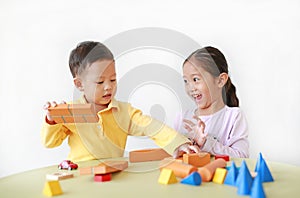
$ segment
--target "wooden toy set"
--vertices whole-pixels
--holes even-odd
[[[145,150],[133,151],[129,153],[130,157],[129,158],[132,163],[160,160],[160,174],[158,179],[158,183],[166,185],[180,182],[182,184],[196,186],[201,186],[202,182],[212,182],[218,184],[222,184],[237,187],[237,195],[247,195],[251,197],[262,198],[266,197],[263,186],[263,182],[273,182],[274,180],[266,163],[261,154],[260,153],[255,167],[254,174],[250,172],[245,161],[243,160],[240,167],[236,167],[234,161],[231,162],[231,166],[227,168],[227,163],[230,159],[229,156],[219,155],[215,156],[212,158],[209,153],[201,152],[203,153],[184,154],[182,158],[174,159],[161,149],[149,149]],[[95,166],[83,167],[79,167],[79,175],[93,175],[95,182],[104,182],[111,181],[113,173],[125,170],[128,166],[128,161],[105,161]],[[47,181],[44,187],[43,193],[47,196],[53,196],[63,194],[59,181],[63,179],[72,178],[73,174],[70,172],[59,172],[47,175]],[[157,156],[153,155],[155,152]]]

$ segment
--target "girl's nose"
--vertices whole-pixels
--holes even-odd
[[[104,86],[104,90],[111,90],[112,88],[112,83],[109,81],[110,82],[106,82]]]

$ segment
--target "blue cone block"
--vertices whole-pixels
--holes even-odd
[[[233,161],[232,160],[232,164],[227,173],[226,177],[224,181],[224,184],[228,185],[235,186],[236,179],[238,175],[238,169]]]
[[[263,159],[261,163],[259,168],[258,173],[260,175],[262,183],[263,182],[273,182],[274,180],[270,171],[264,159]]]
[[[238,176],[236,180],[236,185],[238,188],[238,192],[236,192],[240,195],[250,195],[252,184],[253,180],[248,168],[245,162],[246,161],[243,161],[241,166],[239,172]]]
[[[261,164],[263,160],[262,153],[259,153],[259,156],[257,160],[255,168],[255,172],[258,172],[260,165]]]
[[[262,183],[261,179],[259,174],[258,173],[254,180],[251,190],[250,198],[266,198]]]
[[[194,185],[197,186],[201,185],[202,179],[199,173],[197,172],[193,172],[182,180],[181,181],[182,184]]]

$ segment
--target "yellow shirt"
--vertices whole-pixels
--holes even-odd
[[[174,150],[180,145],[189,141],[188,139],[174,130],[158,121],[148,116],[142,114],[140,110],[134,108],[128,103],[112,100],[112,101],[107,108],[98,112],[99,119],[99,123],[72,123],[49,125],[44,121],[41,132],[41,139],[45,147],[50,148],[59,146],[68,136],[68,143],[70,147],[70,152],[67,158],[73,161],[79,161],[105,158],[122,157],[128,135],[139,136],[147,136],[154,140],[156,144],[172,155]],[[73,103],[87,103],[83,97]]]

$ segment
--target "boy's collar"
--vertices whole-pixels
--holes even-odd
[[[117,108],[115,109],[119,110],[119,105],[118,101],[113,98],[109,104],[107,108],[103,109],[102,111],[108,110],[112,108]],[[88,103],[84,95],[82,95],[79,99],[80,103],[86,103],[84,104]]]

